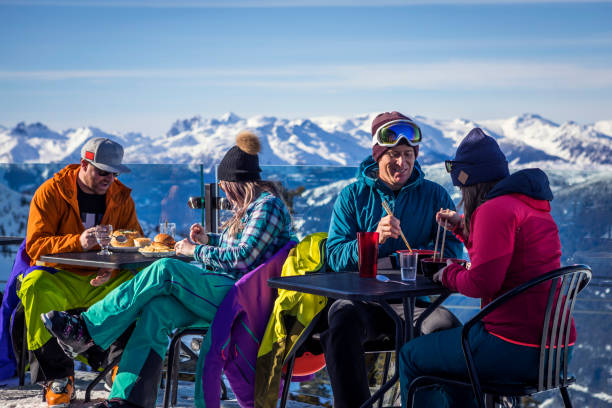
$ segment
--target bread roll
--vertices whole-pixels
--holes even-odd
[[[147,246],[151,243],[151,239],[149,238],[135,238],[134,241],[134,246],[139,247],[145,247]]]

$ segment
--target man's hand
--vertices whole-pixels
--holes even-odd
[[[190,226],[190,237],[191,241],[197,244],[206,245],[208,242],[208,237],[204,230],[203,226],[201,224],[197,223]]]
[[[97,274],[95,278],[90,280],[90,285],[96,287],[101,286],[108,282],[112,275],[113,269],[100,269],[97,273]]]
[[[393,216],[388,215],[380,219],[376,231],[379,235],[378,243],[383,244],[387,239],[392,238],[397,239],[400,235],[400,221]]]
[[[196,246],[196,245],[192,244],[188,239],[184,239],[180,241],[175,243],[175,251],[177,255],[183,255],[191,257],[193,257]]]
[[[97,242],[95,235],[95,228],[97,227],[93,227],[86,229],[80,236],[80,243],[83,249],[83,250],[87,250],[91,248],[98,243]]]

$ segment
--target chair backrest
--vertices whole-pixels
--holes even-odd
[[[567,369],[570,334],[574,306],[578,293],[586,287],[592,276],[590,268],[584,265],[575,265],[562,268],[545,275],[547,279],[529,286],[534,286],[547,280],[551,280],[543,325],[540,353],[538,383],[538,391],[565,386],[568,380],[568,373]]]
[[[568,382],[567,364],[568,360],[568,350],[574,305],[578,293],[586,287],[590,281],[592,275],[590,267],[583,265],[574,265],[561,268],[535,278],[503,294],[490,303],[465,324],[462,333],[462,345],[468,366],[468,370],[476,395],[481,395],[480,386],[472,356],[469,347],[467,336],[470,329],[485,316],[509,300],[533,287],[550,282],[541,338],[538,377],[538,391],[565,386]],[[563,352],[563,360],[560,359]]]

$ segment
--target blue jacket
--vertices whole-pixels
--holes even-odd
[[[327,243],[328,260],[331,268],[336,271],[349,270],[358,270],[357,232],[375,231],[380,220],[386,214],[382,207],[382,199],[386,200],[394,214],[400,221],[400,225],[411,247],[415,249],[434,249],[437,227],[434,216],[440,208],[455,210],[455,206],[447,191],[440,185],[424,178],[424,173],[416,161],[411,177],[397,195],[378,178],[378,165],[371,156],[361,163],[356,182],[349,185],[342,190],[334,205]],[[444,255],[448,257],[459,257],[462,253],[462,244],[450,231],[447,232]],[[386,257],[401,249],[406,249],[402,239],[389,239],[379,247],[378,257]],[[442,234],[440,234],[439,245],[442,241]]]

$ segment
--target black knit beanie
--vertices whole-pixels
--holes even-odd
[[[509,175],[508,163],[506,157],[499,147],[495,139],[487,135],[479,128],[473,128],[462,141],[458,147],[453,162],[451,173],[452,182],[456,186],[466,186],[502,179]]]
[[[253,133],[249,131],[241,131],[236,138],[236,145],[231,148],[225,155],[221,161],[217,169],[217,176],[218,180],[237,182],[254,181],[261,180],[260,174],[262,170],[259,166],[258,154],[260,150],[260,142],[258,137]]]

